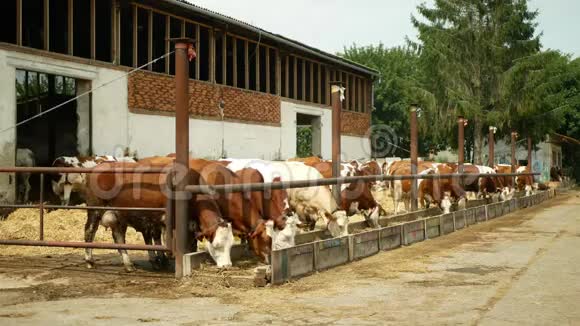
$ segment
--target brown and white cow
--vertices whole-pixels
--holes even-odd
[[[341,199],[340,206],[342,210],[346,211],[349,216],[362,213],[371,227],[378,227],[378,220],[382,209],[373,196],[371,189],[371,182],[359,181],[348,184],[341,184]],[[363,176],[367,173],[357,169],[357,165],[350,163],[341,163],[340,177],[346,177]],[[316,169],[326,178],[332,178],[332,167],[333,163],[330,161],[325,161],[312,164],[304,163]]]
[[[311,229],[314,229],[317,220],[322,219],[333,237],[343,236],[348,234],[348,217],[345,211],[341,209],[334,199],[328,187],[324,186],[314,186],[316,187],[297,188],[287,189],[290,207],[299,217],[302,222]],[[274,175],[280,177],[282,181],[315,180],[324,178],[320,172],[316,169],[299,162],[270,162],[270,166],[273,170]]]
[[[470,164],[463,164],[463,172],[469,175],[463,178],[463,189],[467,192],[473,192],[477,194],[476,198],[487,198],[488,195],[496,193],[498,188],[497,183],[498,183],[497,178],[493,176],[487,177],[478,177],[477,174],[494,174],[495,170],[490,167]],[[453,169],[453,173],[459,173],[459,168],[457,163],[444,163]]]
[[[525,196],[529,196],[533,194],[534,190],[537,190],[538,186],[534,184],[534,180],[533,176],[529,175],[522,175],[520,176],[516,176],[515,180],[518,191],[525,191]],[[516,173],[531,173],[531,169],[527,166],[521,166],[516,169]]]
[[[25,172],[21,172],[23,173],[18,173],[17,178],[18,182],[17,201],[19,203],[27,203],[29,200],[29,196],[31,188],[30,179],[31,173]],[[35,155],[30,149],[24,148],[18,148],[16,154],[16,167],[34,167],[36,164]]]
[[[255,200],[254,196],[250,193],[250,197],[246,197],[241,193],[235,193],[219,194],[212,196],[219,208],[224,218],[232,223],[234,233],[244,240],[248,240],[255,254],[262,260],[268,262],[271,249],[271,239],[266,230],[266,219],[262,216],[261,211],[263,205]],[[212,161],[201,159],[190,159],[189,164],[191,169],[200,175],[199,180],[200,184],[211,185],[242,184],[260,180],[260,176],[255,173],[257,171],[245,171],[238,175],[224,166],[226,162]],[[139,162],[162,163],[168,165],[174,163],[174,155],[171,154],[166,157],[153,157],[142,160]],[[284,227],[284,217],[275,219],[279,226]]]
[[[70,202],[71,194],[74,193],[81,193],[84,188],[86,180],[86,175],[81,173],[60,173],[53,176],[52,185],[53,193],[61,199],[61,205],[68,206]],[[136,161],[132,158],[128,157],[98,156],[82,157],[66,157],[64,156],[56,158],[51,166],[55,167],[78,168],[93,168],[103,163],[110,162],[129,162],[133,163]]]
[[[254,192],[252,195],[255,203],[262,216],[274,222],[275,227],[279,230],[285,229],[285,219],[293,214],[289,204],[287,191],[284,189],[276,189],[263,192]],[[225,159],[217,162],[224,164],[229,169],[240,176],[244,183],[275,183],[283,181],[280,176],[276,176],[268,161],[253,159]]]
[[[361,171],[362,175],[381,175],[383,174],[383,170],[376,160],[372,160],[361,164],[358,166],[358,170]],[[375,191],[384,190],[386,187],[387,182],[383,181],[376,181],[370,182],[371,185]]]
[[[396,180],[391,182],[392,195],[394,204],[395,214],[399,214],[399,204],[403,200],[406,212],[410,211],[410,202],[411,180]],[[411,163],[408,161],[396,161],[388,167],[387,174],[394,176],[404,176],[411,175]],[[434,164],[431,162],[419,161],[417,168],[417,172],[419,175],[436,173]],[[421,187],[426,187],[423,183],[426,179],[418,179],[418,198],[426,207],[430,202],[430,198],[426,197],[422,194],[428,194],[429,190],[421,190]]]
[[[214,198],[224,216],[232,223],[235,234],[248,240],[255,254],[265,262],[269,262],[269,258],[271,250],[271,238],[268,236],[265,224],[266,220],[260,213],[256,203],[252,200],[252,196],[246,197],[241,193],[229,193],[225,194],[216,194]],[[190,168],[199,172],[201,184],[214,185],[243,184],[244,180],[223,165],[215,162],[199,159],[190,160]]]
[[[141,174],[101,172],[91,174],[87,177],[84,195],[89,206],[139,207],[152,208],[164,208],[167,201],[165,194],[167,191],[164,173],[147,173]],[[226,267],[231,266],[230,250],[233,243],[233,236],[231,226],[223,219],[217,206],[213,200],[201,198],[194,196],[191,201],[191,226],[198,225],[199,231],[192,239],[203,237],[208,240],[209,251],[219,267]],[[85,226],[85,242],[93,242],[99,223],[112,228],[114,243],[124,243],[126,226],[134,226],[138,228],[161,229],[164,225],[162,212],[145,212],[141,213],[129,212],[108,212],[104,214],[94,210],[89,210],[87,222]],[[103,163],[96,167],[96,171],[117,168],[166,168],[167,164],[159,165],[147,163]],[[123,262],[127,271],[135,270],[125,249],[119,251],[123,258]],[[86,249],[85,260],[89,268],[95,267],[91,249]],[[192,183],[200,182],[200,174],[193,169],[190,171]],[[196,232],[193,227],[190,232]]]

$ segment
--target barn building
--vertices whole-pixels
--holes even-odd
[[[188,37],[194,39],[198,57],[190,66],[190,148],[192,156],[210,158],[228,157],[275,159],[285,159],[297,156],[298,135],[306,128],[306,147],[312,154],[331,158],[331,114],[329,81],[343,81],[346,87],[342,116],[342,150],[345,159],[368,157],[370,152],[368,134],[373,103],[373,80],[378,73],[374,70],[232,18],[177,0],[2,0],[0,4],[3,25],[0,34],[0,166],[14,166],[17,148],[29,148],[35,153],[38,166],[50,166],[54,158],[63,155],[118,155],[127,151],[141,157],[166,154],[174,151],[174,55],[163,56],[173,50],[169,38]],[[15,185],[14,175],[0,174],[0,197],[12,198]],[[45,113],[41,117],[27,121],[38,113]],[[63,105],[58,110],[47,111],[56,105]],[[130,70],[143,67],[128,75]],[[74,98],[92,90],[88,95]]]

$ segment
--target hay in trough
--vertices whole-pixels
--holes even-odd
[[[84,227],[87,215],[85,210],[57,210],[44,214],[44,239],[48,241],[59,241],[84,242]],[[39,209],[18,209],[12,213],[4,220],[0,220],[0,239],[11,240],[39,240]],[[69,253],[73,250],[80,253],[84,249],[70,249],[43,247],[1,246],[0,255],[25,255],[29,256],[36,255],[59,254]],[[111,232],[100,225],[95,238],[95,242],[108,243],[113,243]],[[142,235],[131,228],[128,228],[126,238],[127,244],[144,244]]]

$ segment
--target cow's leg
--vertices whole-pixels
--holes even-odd
[[[398,214],[399,210],[399,203],[402,196],[402,186],[401,181],[395,181],[393,182],[392,191],[393,203],[394,207],[395,215]]]
[[[85,226],[85,243],[93,243],[99,224],[101,217],[99,211],[87,211],[87,220]],[[85,260],[87,268],[91,269],[95,267],[92,252],[92,248],[85,248]]]
[[[404,194],[402,200],[403,198],[405,209],[405,210],[407,213],[410,212],[410,204],[411,198],[408,194]]]
[[[127,227],[126,223],[119,223],[112,228],[112,233],[115,244],[125,244],[125,238]],[[123,263],[127,272],[133,272],[136,270],[127,252],[127,250],[123,249],[119,249],[118,252],[122,257]],[[149,242],[151,242],[151,238],[149,235]]]
[[[156,255],[156,251],[152,250],[148,250],[149,261],[151,265],[154,270],[160,270],[160,267],[158,263]],[[145,243],[147,245],[152,245],[153,243],[153,238],[152,233],[150,229],[146,229],[148,230],[142,231],[142,235]]]
[[[153,235],[153,240],[155,245],[157,245],[161,246],[162,244],[162,237],[163,233],[162,228],[155,228],[152,233]],[[156,256],[158,264],[162,267],[165,267],[169,265],[169,261],[167,257],[163,251],[157,251],[157,255]]]
[[[28,173],[24,175],[24,188],[25,186],[24,194],[24,203],[28,203],[29,201],[29,194],[31,189],[30,182],[30,174]],[[41,187],[44,185],[40,185]]]

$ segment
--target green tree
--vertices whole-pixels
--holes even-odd
[[[434,97],[423,86],[423,72],[419,64],[419,55],[417,51],[409,47],[402,47],[386,48],[382,43],[377,46],[372,45],[360,47],[355,45],[345,48],[343,53],[338,54],[348,59],[378,70],[380,75],[374,86],[374,93],[375,97],[374,106],[375,110],[372,115],[373,133],[372,138],[378,140],[372,144],[377,148],[372,149],[381,156],[392,155],[405,157],[409,155],[407,150],[409,146],[409,109],[412,103],[424,108],[435,106]],[[420,137],[422,141],[420,148],[421,153],[425,154],[431,145],[432,141],[425,137]],[[424,132],[429,126],[425,123],[421,125]]]
[[[521,137],[531,136],[536,143],[542,141],[546,134],[556,131],[562,124],[564,120],[564,116],[571,106],[570,99],[577,95],[577,89],[571,87],[575,78],[572,67],[569,62],[569,56],[564,55],[557,51],[548,50],[516,61],[515,65],[505,73],[502,90],[502,106],[508,110],[509,119],[503,119],[498,115],[493,117],[493,123],[507,132],[511,130],[517,130]]]
[[[539,36],[535,35],[537,11],[529,11],[526,0],[435,0],[434,6],[430,7],[426,4],[418,5],[419,17],[412,17],[412,21],[419,33],[419,42],[413,44],[420,52],[421,65],[425,78],[424,84],[437,99],[435,111],[430,114],[431,124],[439,127],[431,130],[438,138],[445,138],[455,133],[456,116],[463,115],[470,121],[472,131],[475,163],[481,164],[484,132],[488,124],[498,121],[498,117],[510,119],[509,110],[501,106],[502,82],[504,75],[514,64],[515,60],[537,53],[540,48]]]

